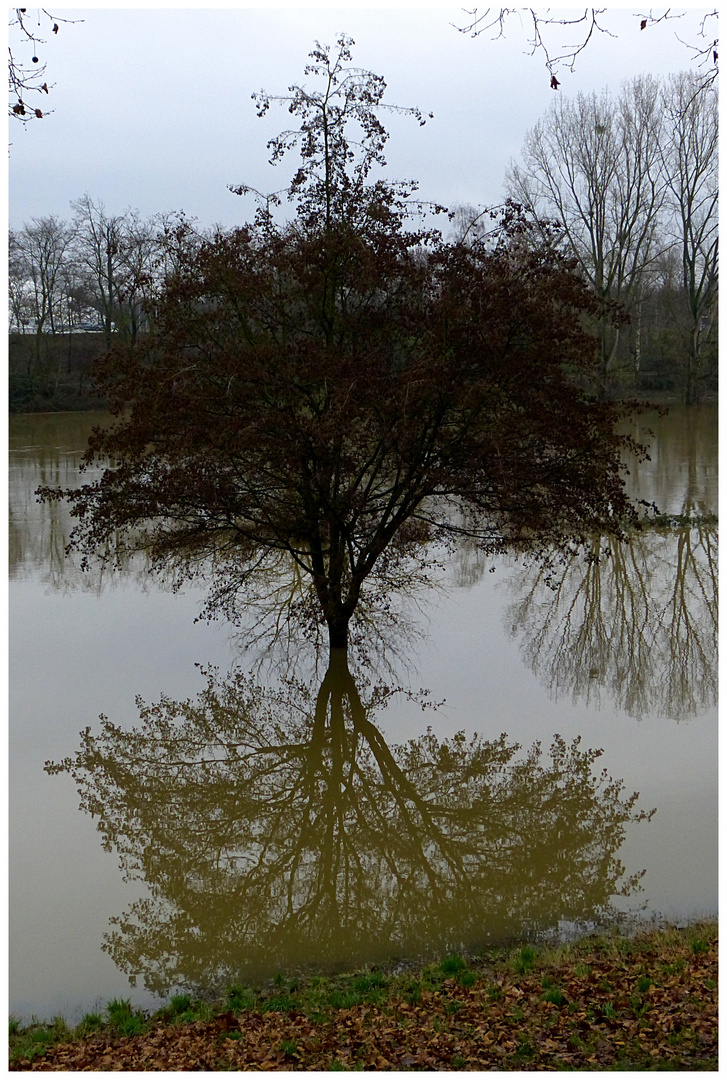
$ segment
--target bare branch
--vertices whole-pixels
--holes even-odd
[[[517,16],[522,27],[522,13],[528,13],[532,24],[531,35],[528,39],[528,55],[542,54],[548,71],[552,78],[561,65],[573,71],[577,57],[588,45],[596,31],[611,37],[617,36],[599,23],[599,18],[607,9],[585,9],[582,15],[569,18],[545,17],[534,9],[500,9],[496,16],[490,13],[494,10],[488,8],[481,15],[476,8],[466,12],[473,19],[470,23],[457,29],[474,37],[498,27],[494,40],[505,36],[505,25],[510,16]],[[553,26],[580,27],[579,41],[554,47],[558,50],[553,53],[554,46],[544,36],[544,28]]]
[[[585,8],[582,13],[567,17],[550,16],[550,9],[484,9],[481,13],[477,7],[463,10],[470,20],[463,25],[452,24],[458,30],[473,37],[491,33],[491,41],[506,37],[506,30],[515,23],[515,33],[525,30],[527,34],[527,55],[541,55],[550,79],[550,87],[557,91],[559,82],[555,74],[564,68],[574,73],[577,60],[597,35],[602,34],[612,38],[619,36],[603,22],[609,9]],[[696,34],[706,42],[693,44],[676,35],[677,39],[693,52],[693,60],[708,67],[711,79],[717,75],[718,37],[710,34],[707,29],[710,20],[719,17],[715,9],[703,16]],[[658,15],[651,9],[647,12],[634,13],[640,32],[670,20],[684,19],[686,12],[675,13],[669,8]],[[557,36],[561,27],[578,31],[575,38],[569,43],[561,43]]]
[[[32,26],[26,8],[10,9],[14,14],[9,23],[10,28],[16,27],[21,40],[18,46],[9,46],[8,74],[9,86],[9,116],[24,123],[34,119],[41,119],[50,112],[28,104],[28,97],[33,94],[48,95],[50,91],[45,74],[47,65],[41,62],[38,47],[46,44],[46,38],[41,37],[37,29]],[[43,16],[48,22],[51,34],[59,33],[59,24],[81,22],[85,20],[62,18],[54,15],[45,9],[39,9],[37,13],[37,27],[41,28]],[[29,65],[18,58],[18,49],[31,46],[31,56]]]

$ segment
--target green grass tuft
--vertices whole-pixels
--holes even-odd
[[[515,970],[522,974],[528,973],[533,967],[537,958],[537,950],[533,947],[528,945],[521,948],[515,959]]]
[[[389,980],[382,972],[372,972],[355,978],[353,984],[355,990],[362,993],[367,993],[373,990],[380,990],[387,987]]]
[[[466,963],[460,955],[456,954],[449,955],[441,962],[440,967],[441,972],[446,975],[455,975],[467,967]]]
[[[112,999],[106,1006],[109,1025],[115,1029],[120,1035],[129,1036],[141,1034],[147,1029],[147,1020],[143,1014],[132,1009],[129,999]]]
[[[82,1019],[77,1030],[83,1036],[90,1034],[100,1029],[103,1025],[103,1019],[100,1013],[86,1013]]]
[[[296,1011],[300,1005],[294,998],[287,994],[273,994],[261,1003],[261,1007],[262,1011],[281,1012],[287,1012]]]
[[[566,996],[560,988],[554,987],[545,989],[543,996],[544,1000],[557,1006],[561,1006],[567,1003]]]

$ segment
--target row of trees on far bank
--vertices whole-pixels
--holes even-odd
[[[108,212],[103,203],[87,194],[71,204],[74,212],[70,222],[53,215],[36,219],[9,234],[10,409],[16,411],[81,408],[103,403],[89,396],[89,374],[94,358],[113,341],[134,342],[140,331],[149,330],[153,296],[177,261],[179,237],[188,245],[202,240],[182,214],[172,213],[144,217],[132,209],[116,214]]]
[[[644,367],[663,366],[678,378],[686,403],[693,403],[715,386],[717,361],[718,241],[718,103],[716,87],[694,72],[680,72],[661,80],[644,75],[625,83],[616,97],[606,89],[599,94],[558,95],[543,118],[527,134],[520,163],[511,165],[506,182],[510,195],[530,209],[537,219],[553,218],[561,223],[563,239],[593,291],[604,305],[599,327],[599,363],[602,386],[632,381]],[[625,325],[608,318],[606,301],[616,300],[630,316]]]
[[[694,73],[684,72],[661,80],[644,75],[625,83],[618,94],[558,95],[539,123],[527,134],[520,163],[513,163],[506,178],[507,192],[547,229],[557,220],[562,246],[577,260],[579,271],[602,306],[598,324],[600,394],[667,392],[692,403],[717,390],[718,243],[718,116],[716,88]],[[134,339],[149,326],[153,296],[182,255],[174,243],[195,244],[215,234],[181,226],[184,215],[170,213],[144,218],[135,210],[111,213],[88,193],[73,203],[71,221],[52,216],[38,218],[9,234],[9,309],[11,333],[32,335],[35,341],[14,341],[21,369],[42,383],[49,370],[58,375],[48,336],[95,332],[105,340]],[[481,238],[490,215],[476,208],[459,207],[453,215],[455,237]],[[615,301],[627,318],[613,318]]]
[[[71,222],[52,216],[37,218],[9,234],[9,303],[10,331],[55,334],[89,331],[100,331],[110,342],[112,333],[119,333],[133,341],[147,323],[153,291],[168,272],[171,247],[167,242],[170,232],[183,216],[175,214],[162,214],[144,218],[134,209],[111,215],[100,200],[96,201],[87,194],[71,204],[74,213]]]

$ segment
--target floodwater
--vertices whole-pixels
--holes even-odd
[[[560,932],[627,913],[680,920],[717,911],[716,525],[647,530],[600,560],[569,559],[547,575],[514,559],[484,560],[463,547],[438,575],[439,589],[424,597],[379,667],[303,662],[289,683],[223,623],[194,622],[205,593],[196,585],[178,593],[149,578],[142,560],[115,574],[84,573],[63,553],[71,523],[63,505],[38,506],[33,493],[39,484],[75,485],[87,432],[99,416],[59,414],[10,417],[10,1009],[17,1017],[64,1015],[70,1020],[116,996],[147,1006],[175,987],[209,988],[236,979],[268,978],[284,967],[365,963],[485,944],[515,935]],[[651,461],[630,467],[631,492],[673,515],[717,512],[716,408],[674,409],[664,418],[652,418]]]

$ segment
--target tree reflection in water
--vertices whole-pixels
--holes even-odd
[[[139,703],[141,726],[126,732],[102,717],[100,734],[86,728],[78,754],[46,769],[71,774],[78,784],[82,808],[96,817],[107,849],[117,849],[125,874],[145,881],[149,894],[116,919],[104,945],[119,967],[160,994],[176,986],[206,989],[308,963],[332,967],[495,941],[510,935],[555,929],[561,921],[599,920],[611,914],[613,897],[637,890],[639,874],[627,878],[617,855],[628,824],[652,816],[636,810],[636,795],[626,797],[621,783],[593,769],[599,753],[556,738],[546,755],[537,743],[525,754],[503,734],[493,741],[462,735],[440,742],[431,731],[403,745],[388,746],[373,719],[396,691],[367,685],[364,700],[343,654],[335,652],[318,691],[291,683],[275,693],[237,671],[224,679],[208,671],[206,688],[196,701]]]
[[[536,565],[512,577],[510,586],[516,597],[507,613],[511,634],[521,636],[523,657],[557,697],[566,692],[595,704],[606,688],[619,708],[636,717],[651,713],[677,719],[688,718],[717,703],[717,525],[708,520],[676,529],[649,529],[633,534],[627,544],[606,537],[593,537],[589,559],[574,555],[556,572]]]

